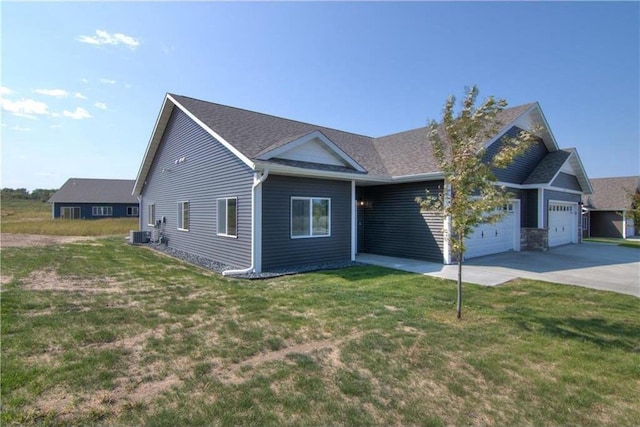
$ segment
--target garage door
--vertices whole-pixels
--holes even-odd
[[[519,249],[519,214],[518,203],[514,202],[509,204],[504,208],[507,212],[506,216],[500,221],[494,224],[482,224],[476,227],[470,236],[466,239],[466,249],[465,258],[471,258]]]
[[[550,247],[576,242],[577,230],[576,220],[577,216],[577,203],[549,202],[549,211],[548,220],[549,238],[548,242]]]

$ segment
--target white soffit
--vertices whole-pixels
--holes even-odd
[[[320,131],[314,131],[264,154],[259,157],[260,160],[281,159],[314,163],[346,167],[351,167],[364,173],[364,169],[354,160],[343,151]]]

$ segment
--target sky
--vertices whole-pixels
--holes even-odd
[[[69,178],[135,179],[166,93],[173,93],[375,137],[421,127],[432,119],[439,120],[446,97],[452,94],[461,99],[467,86],[478,84],[481,100],[490,95],[506,99],[511,106],[538,101],[560,148],[576,147],[589,177],[640,175],[640,2],[371,2],[257,3],[201,2],[33,3],[1,2],[0,100],[2,188],[58,188]]]

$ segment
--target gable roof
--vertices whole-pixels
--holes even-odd
[[[628,192],[636,192],[640,191],[640,176],[630,176],[628,177],[619,177],[599,178],[591,179],[591,184],[593,188],[593,194],[583,197],[583,202],[586,207],[593,210],[618,210],[622,211],[631,209],[631,201]]]
[[[137,198],[131,194],[135,180],[107,179],[99,179],[69,178],[63,185],[48,201],[58,203],[138,203]]]
[[[442,176],[428,140],[428,126],[376,138],[316,125],[172,94],[167,94],[157,120],[134,186],[134,194],[140,194],[166,127],[175,108],[180,109],[252,169],[257,170],[273,168],[282,173],[313,175],[314,170],[321,176],[349,179],[351,175],[360,182],[380,183],[423,179],[427,176]],[[502,110],[497,118],[505,127],[496,137],[515,125],[526,128],[539,123],[544,130],[540,136],[549,150],[553,152],[558,150],[557,144],[547,125],[541,110],[536,102]],[[311,136],[318,139],[308,147],[317,149],[321,145],[343,162],[346,167],[309,162],[307,158],[293,158],[279,155],[310,141]],[[489,145],[496,139],[490,139],[485,143]]]

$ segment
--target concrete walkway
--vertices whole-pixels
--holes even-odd
[[[511,252],[472,259],[465,262],[463,268],[463,282],[492,286],[498,285],[518,277],[557,283],[581,286],[594,289],[606,290],[640,297],[640,250],[608,244],[590,242],[553,248],[546,252]],[[457,265],[445,265],[437,263],[369,254],[358,254],[355,261],[453,280],[457,280]]]

